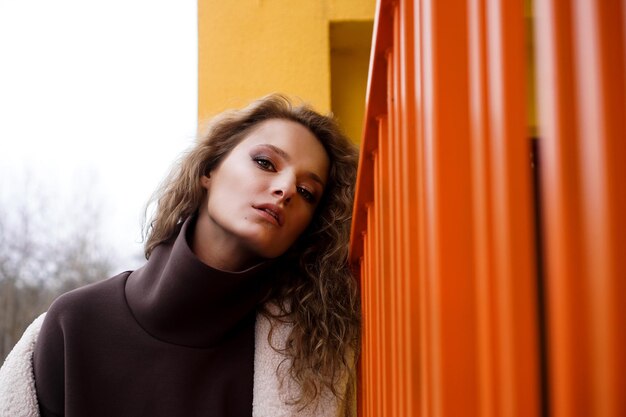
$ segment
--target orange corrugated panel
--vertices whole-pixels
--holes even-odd
[[[626,4],[612,0],[592,2],[561,0],[548,0],[535,3],[538,93],[540,104],[540,150],[547,292],[550,412],[553,417],[592,415],[600,417],[626,416],[626,335],[626,308],[622,299],[626,291],[626,260],[624,256],[626,244],[626,188],[622,185],[626,174],[626,78]]]
[[[523,10],[501,0],[452,1],[443,5],[432,0],[395,2],[380,0],[377,7],[354,218],[351,253],[358,273],[358,259],[364,255],[367,272],[362,271],[364,331],[362,371],[368,378],[360,384],[364,398],[359,412],[368,416],[537,416],[539,397],[536,301],[533,272],[535,267],[532,251],[533,227],[530,181],[529,143],[525,135],[525,81],[523,71]]]

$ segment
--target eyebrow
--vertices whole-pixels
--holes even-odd
[[[270,149],[276,153],[288,162],[292,161],[291,160],[291,156],[286,152],[282,149],[278,147],[271,144],[260,144],[259,147],[265,147]],[[324,189],[325,185],[320,176],[313,172],[309,172],[305,173],[313,180],[318,182]]]

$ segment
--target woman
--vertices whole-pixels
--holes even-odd
[[[148,262],[141,268],[65,294],[53,303],[37,337],[37,322],[32,325],[12,355],[27,358],[34,345],[34,386],[25,384],[25,392],[35,391],[41,416],[280,416],[297,415],[324,416],[349,415],[354,387],[353,369],[359,342],[359,307],[357,287],[346,263],[356,167],[356,150],[339,131],[334,121],[304,106],[295,107],[283,96],[270,95],[241,110],[225,113],[213,120],[206,133],[180,162],[156,194],[156,211],[147,229],[145,251]],[[5,367],[14,369],[19,360],[8,358]]]

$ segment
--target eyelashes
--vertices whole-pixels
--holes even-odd
[[[252,161],[261,169],[265,171],[272,172],[277,172],[276,168],[274,164],[269,157],[262,155],[252,156]],[[312,204],[316,203],[317,199],[316,194],[305,187],[297,186],[296,189],[299,195],[301,195],[304,200],[309,203]]]
[[[302,195],[305,200],[306,201],[312,204],[316,202],[316,196],[311,192],[305,188],[303,187],[297,187],[297,189],[298,193]]]
[[[275,172],[276,170],[275,166],[269,158],[264,156],[256,156],[252,158],[255,163],[263,170]]]

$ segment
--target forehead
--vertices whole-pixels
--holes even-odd
[[[245,137],[236,147],[243,151],[258,147],[263,147],[263,145],[270,145],[283,151],[288,162],[306,170],[316,173],[325,180],[327,175],[329,164],[329,159],[325,149],[321,143],[309,129],[297,122],[289,120],[279,119],[271,119],[262,122]]]

